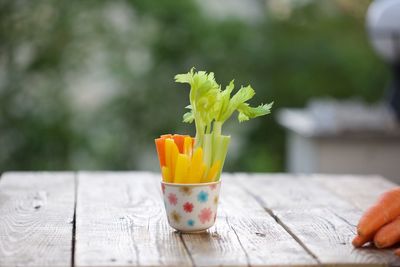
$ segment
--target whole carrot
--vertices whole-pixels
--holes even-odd
[[[361,247],[368,242],[372,240],[372,237],[365,237],[358,235],[356,235],[352,242],[353,246],[357,248],[360,248]]]
[[[395,220],[384,226],[380,229],[379,230],[374,237],[374,243],[377,248],[384,248],[389,247],[395,244],[400,241],[400,217],[399,217],[395,219]]]
[[[384,225],[392,221],[400,215],[400,187],[397,187],[388,191],[381,195],[377,202],[364,213],[359,222],[357,229],[358,235],[359,235],[365,238],[371,237]]]

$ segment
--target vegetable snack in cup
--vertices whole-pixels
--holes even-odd
[[[187,200],[186,202],[194,204],[195,199],[181,194],[177,190],[183,188],[191,188],[194,192],[200,188],[206,189],[210,185],[217,185],[218,190],[209,193],[218,198],[221,174],[227,153],[231,136],[222,134],[222,125],[237,111],[239,123],[253,118],[269,114],[274,102],[253,107],[247,102],[255,95],[254,89],[249,85],[241,88],[231,97],[235,85],[233,80],[223,89],[215,80],[214,74],[203,71],[196,72],[193,67],[188,73],[175,75],[175,81],[179,83],[186,83],[190,85],[189,97],[190,103],[186,108],[190,110],[182,116],[185,123],[194,123],[196,128],[196,134],[195,138],[185,135],[177,134],[173,135],[169,134],[163,135],[155,140],[162,176],[163,193],[168,189],[168,196],[163,196],[170,225],[176,229],[190,232],[209,228],[215,222],[208,220],[200,226],[195,219],[201,217],[216,216],[216,204],[196,210],[196,217],[190,217],[180,205],[178,211],[178,201],[174,199],[180,194],[180,199]],[[194,223],[196,227],[187,225],[188,221]],[[203,208],[206,212],[200,213]],[[197,203],[202,205],[205,203]]]

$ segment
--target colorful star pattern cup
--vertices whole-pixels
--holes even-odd
[[[179,231],[187,233],[201,232],[206,230],[214,225],[216,218],[220,187],[220,181],[215,182],[196,184],[180,184],[161,182],[164,204],[170,226]]]

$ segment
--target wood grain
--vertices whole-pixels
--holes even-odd
[[[78,194],[76,216],[75,266],[191,266],[192,263],[179,235],[170,229],[167,222],[161,198],[159,178],[150,173],[105,172],[91,173],[78,173]]]
[[[221,190],[218,218],[214,227],[205,234],[197,235],[182,235],[183,239],[188,248],[191,255],[196,266],[248,266],[266,266],[297,265],[310,265],[318,263],[281,227],[275,221],[256,200],[237,185],[230,175],[224,174]]]
[[[400,261],[388,250],[378,250],[370,248],[360,249],[352,249],[351,240],[355,233],[355,226],[361,214],[361,210],[346,200],[339,197],[308,177],[293,177],[282,175],[271,176],[257,175],[248,176],[243,174],[237,179],[276,219],[289,232],[324,265],[338,265],[351,266],[355,264],[365,264],[373,266],[392,265],[399,265]],[[364,179],[364,183],[369,182]]]
[[[4,173],[0,181],[0,266],[71,266],[72,250],[72,237],[74,206],[74,173],[36,173]]]

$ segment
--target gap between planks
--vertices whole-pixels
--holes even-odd
[[[192,266],[195,267],[196,265],[194,261],[193,257],[190,252],[188,247],[182,235],[182,233],[179,233],[179,236],[181,241],[188,256],[190,260]]]
[[[274,213],[272,209],[268,208],[262,200],[255,194],[250,191],[247,187],[243,187],[243,190],[257,201],[257,202],[277,223],[279,225],[300,245],[308,255],[314,259],[317,263],[319,265],[321,265],[321,262],[316,255],[312,252],[310,248],[307,247],[305,243],[301,241],[299,237],[297,237],[293,231],[291,231],[289,227]],[[237,177],[236,180],[238,180]]]
[[[75,253],[76,235],[76,215],[77,199],[78,181],[78,174],[77,172],[73,172],[74,182],[74,204],[73,219],[72,232],[71,257],[71,267],[74,267],[75,265]]]
[[[320,266],[321,263],[317,256],[301,241],[279,217],[275,214],[274,214],[273,210],[265,206],[262,200],[257,196],[252,193],[246,188],[245,191],[255,199],[274,220],[291,236],[304,250],[307,253],[313,258],[314,258]]]

